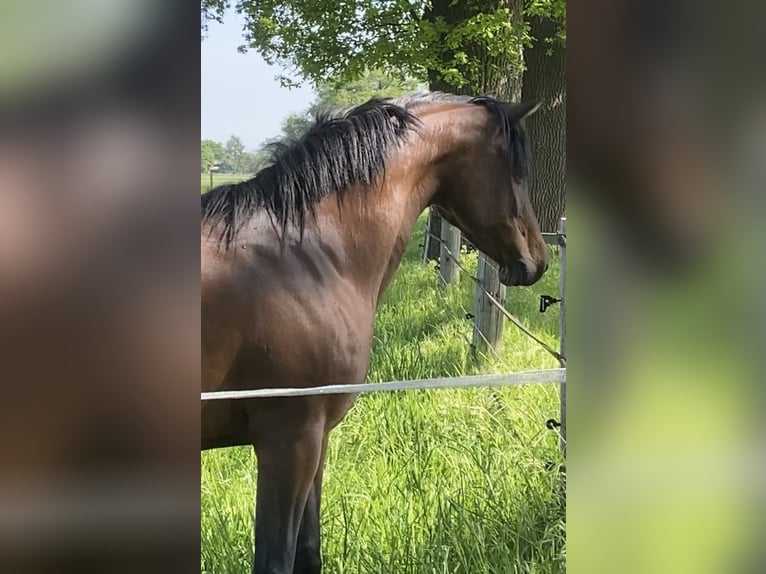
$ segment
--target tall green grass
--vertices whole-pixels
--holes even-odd
[[[552,573],[565,571],[565,509],[564,476],[549,469],[562,463],[557,435],[544,427],[547,418],[558,418],[558,386],[533,385],[515,388],[400,392],[362,395],[343,423],[331,435],[325,470],[322,515],[324,572],[341,574]],[[471,336],[471,325],[460,310],[460,304],[471,310],[474,284],[465,277],[455,288],[439,288],[433,267],[419,264],[424,222],[422,217],[397,276],[384,296],[377,317],[369,381],[436,377],[557,367],[556,361],[511,324],[505,326],[503,351],[475,364],[464,338]],[[220,574],[249,571],[253,543],[252,525],[256,466],[252,449],[242,447],[205,452],[202,456],[202,572]],[[543,315],[538,312],[538,295],[558,293],[558,263],[555,257],[546,276],[534,287],[509,289],[507,308],[557,348],[559,311],[556,306]],[[469,268],[475,268],[475,254],[462,255]]]

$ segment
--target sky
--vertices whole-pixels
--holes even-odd
[[[201,137],[225,143],[229,136],[236,135],[242,140],[249,151],[257,149],[261,142],[280,133],[282,120],[289,114],[304,111],[314,98],[314,91],[307,85],[294,89],[283,88],[275,78],[280,72],[280,68],[267,65],[256,52],[239,53],[236,48],[243,43],[242,32],[243,19],[236,13],[228,12],[222,25],[211,21],[207,37],[201,42]]]

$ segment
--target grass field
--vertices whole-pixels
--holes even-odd
[[[213,187],[230,183],[234,183],[252,177],[252,174],[215,173],[213,175]],[[204,193],[211,188],[210,181],[210,173],[203,173],[201,176],[201,192]]]
[[[565,571],[565,478],[547,465],[562,463],[557,435],[544,427],[547,418],[558,418],[558,386],[535,385],[519,388],[423,391],[362,395],[347,417],[331,435],[324,481],[322,516],[324,572],[338,574],[552,573]],[[556,361],[511,325],[506,325],[503,353],[486,359],[479,368],[474,365],[464,338],[472,329],[458,306],[472,307],[473,285],[467,278],[448,290],[438,289],[434,268],[418,263],[425,220],[422,216],[399,272],[385,296],[377,317],[370,381],[419,378],[557,367]],[[253,540],[252,526],[256,463],[251,447],[207,451],[202,454],[201,500],[202,573],[215,574],[249,572]],[[537,311],[539,294],[558,294],[558,265],[555,257],[546,276],[534,287],[509,289],[508,309],[557,348],[559,310],[556,306],[543,315]],[[470,266],[475,265],[475,254],[463,256]]]

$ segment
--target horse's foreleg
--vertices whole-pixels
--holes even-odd
[[[297,542],[303,516],[314,482],[322,455],[323,448],[324,430],[320,424],[298,430],[274,429],[274,433],[267,438],[259,437],[256,446],[258,461],[255,532],[255,554],[253,569],[254,574],[292,574],[295,560]]]
[[[328,435],[324,434],[318,468],[307,500],[299,533],[293,574],[320,574],[322,566],[321,557],[320,509],[324,461],[327,445]]]

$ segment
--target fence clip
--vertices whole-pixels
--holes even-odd
[[[561,302],[561,299],[553,297],[549,295],[540,295],[540,312],[545,313],[548,308],[554,304]]]
[[[559,422],[554,419],[549,419],[545,422],[546,426],[549,430],[554,430],[555,428],[559,428],[563,425]]]
[[[566,466],[549,461],[545,462],[545,470],[550,472],[555,470],[561,474],[566,474]]]

